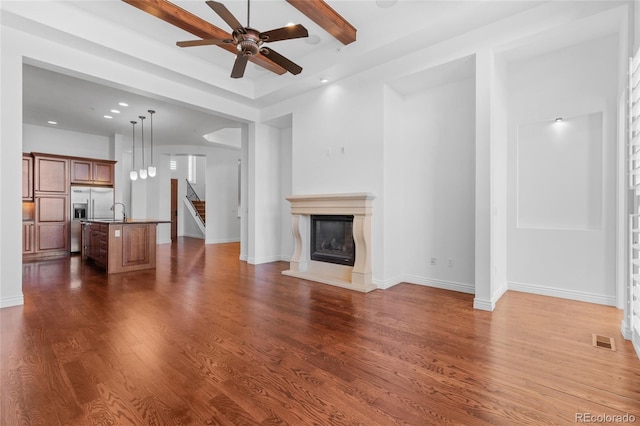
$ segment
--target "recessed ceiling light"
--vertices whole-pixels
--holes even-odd
[[[128,105],[128,104],[124,102],[120,102],[119,105],[125,107],[129,106]]]
[[[108,119],[112,119],[113,117],[109,115],[104,115],[104,118]]]
[[[561,117],[559,117],[555,119],[555,123],[556,122],[558,123],[563,122],[563,118]]]
[[[55,121],[48,121],[48,124],[56,125],[59,124]]]
[[[305,37],[305,41],[306,43],[314,45],[320,43],[321,39],[318,35],[313,34],[306,38]]]
[[[323,83],[327,83],[329,80],[325,78],[324,78],[320,80],[322,84]]]
[[[289,22],[285,25],[288,26],[292,26],[297,25],[293,22]]]
[[[115,109],[111,109],[110,112],[117,114],[121,113],[120,112],[120,111]]]

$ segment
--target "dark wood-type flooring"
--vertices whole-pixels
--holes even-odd
[[[238,244],[202,245],[202,241],[185,238],[172,245],[159,245],[157,270],[108,275],[77,258],[24,263],[24,306],[1,309],[1,425],[173,425],[184,424],[395,425],[461,424],[470,425],[575,424],[576,412],[597,415],[633,415],[640,424],[640,363],[631,346],[620,334],[621,312],[615,308],[508,291],[493,313],[472,309],[473,295],[405,284],[364,294],[280,275],[289,265],[283,262],[254,266],[238,261]],[[592,347],[592,332],[614,337],[617,351]]]

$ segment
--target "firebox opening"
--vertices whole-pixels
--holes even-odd
[[[320,261],[344,265],[353,266],[355,261],[355,245],[353,237],[353,215],[311,215],[311,244],[310,251],[312,260]]]

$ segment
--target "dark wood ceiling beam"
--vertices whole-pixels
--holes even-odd
[[[203,39],[227,39],[232,38],[229,33],[193,14],[166,0],[121,0],[124,2]],[[278,65],[269,60],[261,54],[249,58],[250,61],[280,75],[284,74],[286,70]],[[218,46],[236,55],[237,51],[235,46],[230,44],[224,44]]]
[[[356,41],[356,29],[345,19],[326,3],[322,0],[285,0],[345,45]]]

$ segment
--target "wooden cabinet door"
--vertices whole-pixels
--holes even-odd
[[[38,157],[34,157],[34,166],[35,192],[38,194],[68,194],[69,188],[69,159],[50,157]]]
[[[93,164],[93,176],[94,182],[92,183],[103,185],[114,185],[114,164],[112,163],[95,161]]]
[[[23,200],[33,200],[33,158],[29,155],[23,155],[22,164],[22,196]]]
[[[69,195],[51,195],[49,196],[40,196],[35,198],[35,252],[43,254],[47,253],[56,254],[68,254],[70,246],[69,221],[70,214],[69,209]]]
[[[36,226],[36,252],[40,253],[49,252],[68,252],[69,248],[69,237],[68,226],[66,222],[53,222],[51,223],[38,223]]]
[[[93,183],[93,162],[89,160],[78,160],[74,159],[70,161],[71,175],[71,183],[80,184],[89,184]]]
[[[112,186],[114,183],[114,163],[109,161],[105,161],[86,159],[72,159],[70,163],[71,173],[71,183],[74,184],[97,185],[107,185]]]
[[[34,253],[35,251],[34,239],[35,233],[35,225],[32,221],[27,223],[23,223],[23,254],[27,254]]]
[[[122,267],[146,264],[150,263],[150,256],[149,243],[151,235],[149,225],[128,225],[123,226],[122,249]],[[156,244],[154,240],[152,244]]]
[[[70,214],[68,207],[68,196],[56,196],[38,197],[36,198],[35,215],[37,222],[66,222]]]

